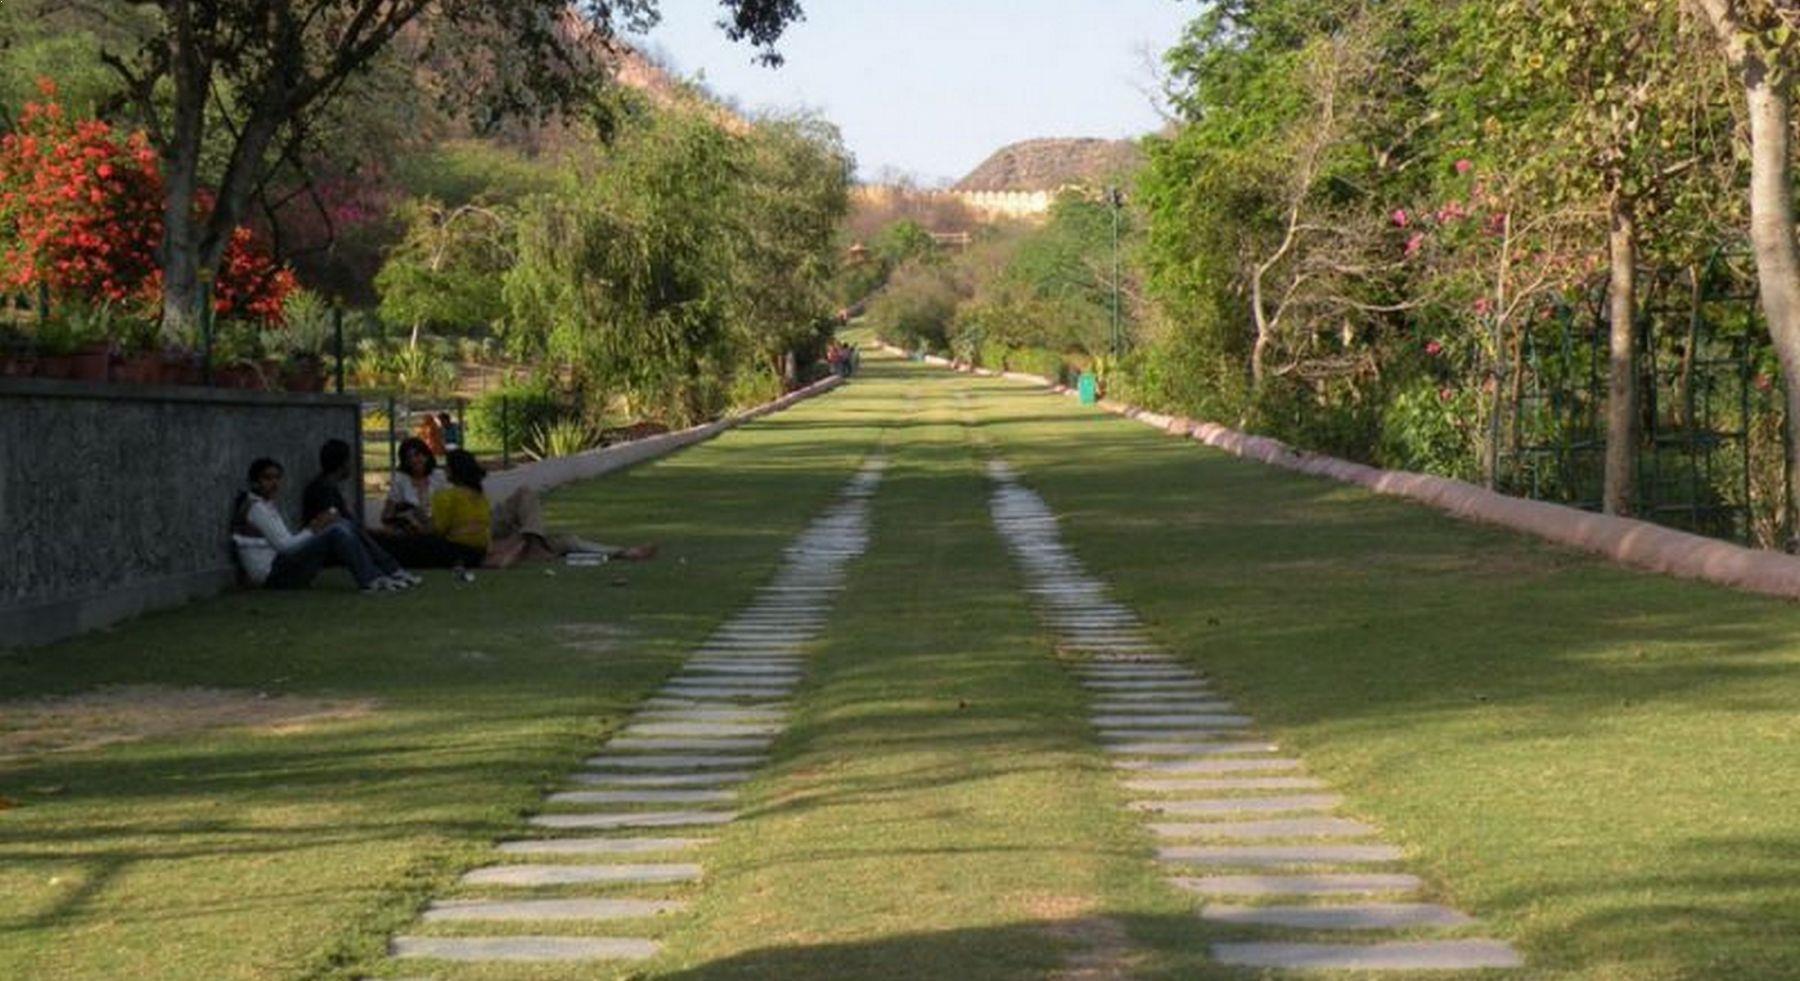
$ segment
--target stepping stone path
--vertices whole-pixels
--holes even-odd
[[[1199,916],[1218,929],[1245,933],[1246,940],[1212,944],[1208,953],[1221,964],[1264,970],[1446,971],[1520,967],[1524,962],[1507,943],[1468,936],[1478,925],[1472,918],[1441,905],[1400,901],[1424,887],[1418,878],[1395,870],[1402,852],[1376,840],[1376,828],[1331,814],[1341,800],[1272,743],[1253,736],[1253,721],[1212,691],[1203,675],[1162,650],[1143,629],[1132,610],[1108,598],[1107,588],[1062,544],[1053,512],[1003,461],[992,460],[988,472],[996,487],[990,504],[993,520],[1025,574],[1043,621],[1055,630],[1060,651],[1085,656],[1076,673],[1094,700],[1092,723],[1127,788],[1143,796],[1130,806],[1151,818],[1148,828],[1159,840],[1158,858],[1173,885],[1204,899]],[[1404,932],[1404,938],[1382,939],[1383,932]]]
[[[836,502],[785,551],[785,564],[749,607],[715,631],[683,666],[561,791],[546,795],[544,812],[528,819],[535,836],[496,844],[496,862],[465,874],[457,897],[435,900],[423,911],[417,932],[392,938],[389,954],[408,961],[490,963],[637,961],[655,957],[661,944],[646,935],[657,918],[680,914],[688,903],[662,896],[624,896],[619,890],[662,889],[704,881],[704,866],[696,859],[711,839],[693,834],[731,823],[740,787],[768,760],[768,750],[788,724],[789,700],[805,675],[805,648],[819,636],[851,562],[868,548],[868,505],[882,477],[885,462],[874,457],[852,477]],[[480,932],[488,924],[504,924],[509,929]]]

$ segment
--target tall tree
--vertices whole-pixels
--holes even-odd
[[[1761,306],[1784,375],[1787,420],[1788,500],[1800,501],[1800,381],[1800,241],[1795,228],[1793,149],[1793,96],[1796,71],[1800,69],[1800,12],[1791,0],[1688,0],[1690,6],[1714,32],[1718,48],[1741,88],[1747,114],[1750,157],[1750,237],[1758,273]],[[1796,525],[1790,513],[1787,522],[1791,534]]]

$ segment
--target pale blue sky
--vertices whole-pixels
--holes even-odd
[[[807,107],[819,110],[840,127],[865,179],[892,167],[927,180],[958,178],[1004,144],[1031,137],[1132,137],[1157,129],[1162,123],[1145,91],[1156,86],[1142,51],[1159,60],[1200,6],[1187,0],[805,0],[806,20],[791,27],[779,46],[787,64],[775,70],[753,65],[749,48],[728,42],[714,26],[720,7],[712,0],[663,0],[663,23],[649,34],[650,49],[668,58],[685,75],[701,74],[709,87],[750,109]]]

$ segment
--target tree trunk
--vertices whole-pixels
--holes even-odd
[[[194,329],[199,310],[199,253],[195,211],[201,153],[205,137],[205,101],[210,82],[210,68],[199,58],[190,11],[184,5],[176,13],[178,43],[172,59],[173,105],[166,146],[162,147],[165,190],[163,236],[158,255],[163,275],[163,333],[168,340],[191,344],[197,340]]]
[[[1693,379],[1699,335],[1699,329],[1702,318],[1703,291],[1701,271],[1697,265],[1688,268],[1690,300],[1688,324],[1679,371],[1677,386],[1677,415],[1682,430],[1691,430],[1697,423],[1693,400]],[[1689,441],[1693,440],[1694,435],[1691,431],[1686,434]]]
[[[1786,451],[1789,462],[1788,500],[1784,505],[1784,526],[1793,532],[1792,503],[1800,497],[1800,242],[1796,241],[1792,197],[1793,181],[1790,140],[1792,106],[1789,91],[1776,85],[1758,59],[1751,58],[1744,69],[1751,138],[1751,238],[1757,266],[1762,308],[1782,370],[1788,426]]]
[[[1637,250],[1635,216],[1630,202],[1616,197],[1611,206],[1609,310],[1609,375],[1603,509],[1609,515],[1630,515],[1634,499],[1637,440],[1635,345],[1636,277]]]

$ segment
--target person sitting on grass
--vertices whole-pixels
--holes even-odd
[[[284,469],[273,459],[258,458],[248,471],[249,488],[239,493],[233,507],[232,538],[245,577],[252,585],[275,589],[306,588],[331,558],[346,568],[364,593],[409,589],[415,579],[384,555],[387,564],[379,564],[369,551],[360,532],[334,508],[320,512],[298,532],[290,531],[276,504]]]
[[[419,585],[423,580],[404,569],[398,550],[387,547],[393,540],[374,533],[364,525],[355,509],[350,506],[342,492],[342,484],[352,477],[351,459],[352,449],[347,442],[335,438],[324,442],[319,451],[320,473],[303,489],[301,519],[303,524],[310,524],[320,513],[331,511],[341,516],[357,530],[376,565],[411,585]],[[419,564],[408,560],[405,564]]]
[[[505,568],[524,560],[552,559],[573,554],[593,554],[609,559],[640,560],[655,557],[656,545],[621,547],[591,542],[573,536],[548,531],[539,497],[529,488],[518,489],[497,506],[491,506],[484,490],[486,472],[472,454],[458,449],[446,455],[449,487],[432,495],[430,513],[434,530],[477,562],[491,568]]]

